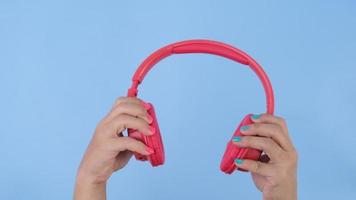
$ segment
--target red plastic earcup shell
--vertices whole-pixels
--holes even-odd
[[[128,136],[136,139],[142,142],[147,146],[153,149],[154,151],[155,152],[150,155],[146,156],[138,153],[134,153],[135,156],[137,160],[145,161],[149,160],[152,166],[158,166],[164,164],[165,158],[165,153],[160,131],[157,120],[154,108],[152,104],[148,104],[150,105],[150,107],[147,111],[148,113],[153,119],[152,123],[149,125],[151,126],[155,129],[155,133],[153,135],[149,136],[144,135],[141,133],[137,131],[132,129],[128,129]]]
[[[251,114],[246,115],[234,133],[231,139],[230,140],[227,144],[226,149],[221,162],[220,167],[221,171],[226,172],[224,173],[230,174],[234,172],[237,167],[234,162],[237,158],[241,159],[245,159],[258,160],[262,152],[260,150],[249,148],[241,148],[236,145],[234,145],[232,141],[233,137],[238,136],[242,136],[240,129],[242,126],[252,124],[253,122],[251,119]],[[241,171],[245,171],[247,170],[241,169],[237,169]]]

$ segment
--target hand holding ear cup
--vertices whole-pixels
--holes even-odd
[[[152,123],[150,124],[155,130],[154,134],[150,136],[145,135],[141,133],[136,130],[130,129],[128,129],[128,136],[138,140],[142,142],[147,146],[153,149],[154,151],[153,153],[147,156],[136,153],[134,153],[135,156],[137,160],[145,161],[149,160],[152,166],[158,166],[163,164],[165,160],[164,146],[163,145],[161,136],[160,131],[155,113],[154,108],[152,104],[148,103],[147,110],[148,113],[153,119]]]
[[[231,139],[228,143],[220,165],[220,167],[221,171],[226,172],[224,173],[230,174],[234,172],[237,167],[234,163],[234,162],[236,158],[241,159],[243,159],[258,160],[262,152],[260,150],[249,148],[241,148],[235,145],[233,145],[232,141],[233,137],[238,136],[242,136],[240,129],[243,126],[252,124],[253,122],[251,119],[251,114],[246,115],[244,118],[234,133],[234,134]],[[244,170],[239,168],[238,170],[242,171],[246,171]]]

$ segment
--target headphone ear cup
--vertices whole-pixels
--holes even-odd
[[[242,136],[240,129],[243,126],[248,125],[253,123],[254,122],[250,119],[252,114],[247,114],[244,118],[235,131],[232,137],[228,143],[227,144],[226,149],[221,162],[220,167],[221,171],[228,174],[232,174],[237,168],[237,167],[234,162],[236,158],[243,159],[258,160],[262,152],[260,150],[249,148],[241,148],[236,145],[234,145],[232,141],[233,137],[238,136]],[[246,170],[239,168],[237,169],[241,171],[246,171]]]
[[[154,151],[153,153],[147,156],[138,153],[134,153],[135,156],[137,160],[146,161],[150,161],[150,162],[153,167],[158,166],[163,164],[165,160],[165,155],[164,148],[161,136],[160,131],[155,112],[154,108],[152,104],[148,103],[148,107],[147,111],[148,113],[153,119],[152,123],[149,125],[151,126],[155,129],[155,133],[153,135],[149,136],[145,135],[141,133],[136,130],[130,129],[128,129],[128,136],[136,139],[142,142],[147,146],[153,149]]]

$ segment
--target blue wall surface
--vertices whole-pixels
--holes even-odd
[[[106,114],[117,97],[125,95],[132,75],[140,62],[153,51],[162,46],[177,41],[195,38],[213,39],[228,43],[247,52],[261,64],[269,75],[275,90],[276,114],[284,117],[288,122],[291,136],[299,152],[298,187],[300,199],[356,199],[356,133],[354,124],[356,109],[356,2],[351,0],[329,1],[183,1],[72,1],[68,0],[54,1],[0,0],[0,199],[47,199],[56,200],[71,199],[77,167],[98,121]],[[132,160],[126,168],[113,175],[108,185],[109,199],[244,199],[259,199],[261,195],[247,173],[236,173],[230,177],[219,171],[219,163],[226,144],[244,114],[264,112],[265,107],[263,90],[256,76],[247,68],[222,58],[209,55],[178,55],[169,58],[158,64],[146,78],[140,90],[139,98],[154,103],[165,142],[167,160],[164,166],[153,169],[147,164]]]

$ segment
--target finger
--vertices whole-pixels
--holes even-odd
[[[283,133],[283,128],[278,125],[274,124],[254,123],[254,124],[243,126],[240,130],[243,135],[248,135],[252,136],[253,135],[267,137],[271,138],[277,143],[285,150],[290,150],[292,149],[292,145],[288,137]]]
[[[141,153],[139,154],[145,155],[149,155],[153,153],[153,149],[147,146],[143,143],[139,141],[129,137],[121,137],[119,138],[113,139],[110,145],[115,151],[120,152],[128,150],[132,152]]]
[[[120,97],[116,99],[114,106],[120,105],[122,103],[130,103],[140,105],[142,101],[136,97]]]
[[[113,127],[116,131],[116,133],[115,134],[123,131],[127,128],[137,130],[141,133],[145,134],[146,135],[150,135],[154,134],[156,130],[151,126],[144,120],[140,118],[137,118],[127,114],[122,114],[115,117],[110,121],[109,126],[113,126]]]
[[[271,164],[264,163],[259,161],[250,160],[246,159],[247,160],[240,159],[236,159],[235,161],[235,165],[240,168],[251,172],[254,173],[258,174],[262,176],[272,176],[274,172],[272,167]]]
[[[284,119],[280,117],[276,116],[267,113],[263,113],[265,114],[253,115],[251,116],[251,120],[255,122],[271,124],[276,124],[282,127],[283,130],[287,133],[288,133],[288,131],[286,123]]]
[[[147,110],[140,104],[130,103],[124,102],[126,103],[120,103],[120,105],[113,108],[111,112],[108,114],[107,118],[111,119],[118,115],[125,114],[131,115],[135,117],[138,117],[144,120],[148,123],[152,123],[153,119],[147,112]]]
[[[147,111],[151,106],[151,105],[136,97],[119,97],[115,102],[114,107],[118,106],[122,103],[130,103],[138,105],[142,105]]]
[[[278,160],[278,158],[282,155],[283,151],[279,145],[273,140],[270,138],[254,136],[244,136],[238,140],[237,141],[236,136],[233,140],[233,143],[238,146],[244,148],[248,148],[246,147],[257,149],[263,151],[270,157],[272,161]]]

